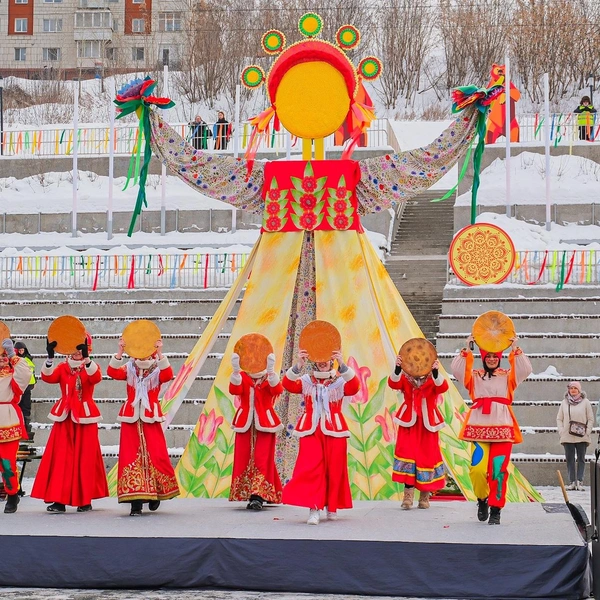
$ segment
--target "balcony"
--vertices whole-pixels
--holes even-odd
[[[76,41],[111,40],[113,35],[113,29],[108,27],[104,27],[102,28],[75,28],[73,34],[73,39]]]
[[[110,8],[109,1],[107,0],[79,0],[78,8],[83,9],[106,9]]]

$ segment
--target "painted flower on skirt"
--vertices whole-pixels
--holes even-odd
[[[386,406],[383,416],[379,415],[375,416],[375,421],[380,425],[382,432],[383,438],[387,444],[388,443],[392,442],[395,444],[397,437],[397,429],[393,421],[392,416],[388,408]]]
[[[360,382],[360,388],[357,394],[351,397],[351,403],[363,404],[368,402],[369,396],[367,380],[371,375],[371,371],[369,367],[364,366],[360,367],[354,357],[349,357],[347,363],[349,367],[353,369]]]
[[[315,177],[313,176],[305,176],[302,180],[301,186],[304,191],[307,192],[314,192],[317,188],[317,182]]]
[[[338,215],[334,218],[333,223],[334,221],[334,227],[339,230],[343,230],[347,229],[350,223],[349,222],[349,218],[342,214],[343,215]]]
[[[338,200],[334,203],[333,207],[335,211],[335,212],[340,213],[344,212],[348,207],[347,203],[342,200]]]
[[[280,190],[277,188],[273,188],[268,191],[268,196],[269,200],[274,201],[278,201],[280,198]]]
[[[199,419],[199,425],[197,434],[198,440],[201,444],[211,445],[214,442],[218,428],[224,420],[222,416],[217,417],[214,408],[208,414],[202,413]]]
[[[338,187],[336,190],[336,197],[339,199],[345,200],[346,198],[347,192],[347,188],[343,186],[342,187]]]
[[[266,209],[268,214],[273,215],[277,215],[277,214],[280,210],[280,208],[279,203],[275,202],[271,202],[267,204]]]

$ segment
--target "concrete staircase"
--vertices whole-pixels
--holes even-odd
[[[75,315],[83,322],[93,338],[93,357],[102,369],[103,379],[95,388],[95,399],[103,417],[100,427],[100,440],[107,469],[115,464],[118,451],[120,426],[116,419],[125,395],[125,382],[113,381],[105,375],[110,356],[116,351],[121,332],[130,321],[141,318],[151,319],[160,327],[165,351],[176,374],[214,313],[226,291],[180,291],[174,292],[133,290],[86,293],[78,292],[19,292],[18,301],[13,294],[0,294],[0,319],[9,326],[13,339],[23,339],[33,356],[39,373],[46,356],[46,334],[52,319],[65,314]],[[227,343],[237,310],[236,306],[190,390],[187,397],[166,433],[167,442],[174,464],[182,454],[200,414]],[[40,454],[47,442],[51,424],[47,417],[52,404],[58,397],[59,387],[39,380],[32,393],[32,421],[34,433],[34,445]],[[37,460],[26,468],[27,477],[33,476],[37,469]]]
[[[531,360],[534,374],[516,389],[514,406],[515,414],[524,434],[524,442],[513,449],[513,460],[528,479],[535,485],[557,485],[556,469],[560,468],[566,478],[563,447],[559,443],[555,417],[569,381],[580,380],[596,411],[597,402],[600,397],[600,374],[597,367],[600,354],[600,288],[569,286],[559,294],[548,288],[500,286],[485,290],[455,286],[445,290],[436,349],[443,364],[448,370],[452,359],[464,343],[477,316],[489,310],[500,310],[512,318],[519,337],[519,343]],[[597,441],[594,433],[592,445],[588,449],[588,455],[592,455]],[[468,397],[466,390],[458,384],[464,398]]]
[[[449,199],[438,203],[432,203],[431,200],[443,196],[445,191],[428,190],[407,203],[402,214],[398,230],[392,245],[391,255],[387,257],[386,266],[391,277],[427,339],[434,342],[438,329],[438,319],[441,312],[443,289],[447,279],[446,266],[446,257],[453,235],[453,200]]]

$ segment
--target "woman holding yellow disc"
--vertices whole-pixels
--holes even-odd
[[[237,409],[232,422],[232,429],[236,432],[235,441],[232,480],[229,501],[248,501],[247,508],[251,510],[261,510],[264,503],[281,503],[282,486],[275,464],[276,434],[284,428],[275,410],[275,404],[284,390],[281,384],[279,374],[275,372],[275,357],[272,346],[268,339],[259,334],[246,334],[236,344],[231,359],[233,371],[230,378],[229,391],[235,398]]]
[[[301,348],[295,365],[288,370],[282,382],[285,389],[294,394],[302,394],[304,401],[304,410],[292,433],[299,438],[299,452],[291,479],[283,490],[283,503],[309,508],[308,525],[319,525],[320,511],[326,507],[328,520],[337,520],[337,509],[352,509],[352,499],[349,482],[347,459],[347,438],[351,435],[342,411],[344,397],[356,395],[360,388],[360,382],[353,369],[345,364],[341,350],[327,351],[322,357]],[[312,373],[300,374],[310,357],[312,360]],[[322,321],[312,321],[302,333],[316,323],[327,323]],[[338,369],[334,370],[334,361],[338,362]],[[301,334],[300,345],[304,341]]]
[[[86,340],[74,347],[62,338],[47,342],[47,359],[41,371],[42,382],[60,385],[60,398],[53,406],[48,417],[54,423],[38,471],[31,494],[33,498],[43,499],[49,505],[46,510],[52,513],[65,513],[67,506],[77,506],[77,512],[86,512],[92,510],[92,500],[108,496],[106,473],[99,440],[98,423],[103,419],[93,397],[95,386],[103,379],[100,367],[90,357],[92,339],[81,326],[78,333]],[[68,354],[65,360],[55,365],[54,359],[57,348],[59,352]],[[76,344],[80,338],[76,338],[71,344]],[[48,337],[53,337],[50,329]]]
[[[508,357],[509,368],[505,369],[500,366],[502,351],[489,352],[480,347],[483,369],[474,369],[473,344],[475,339],[472,334],[467,340],[467,344],[452,361],[452,373],[466,388],[473,403],[465,418],[459,438],[473,443],[470,475],[474,491],[478,499],[478,519],[499,526],[501,509],[505,506],[508,480],[508,466],[513,445],[522,442],[522,435],[511,407],[515,390],[532,372],[531,362],[517,345],[516,334],[509,339],[511,351]]]
[[[153,340],[143,326],[133,328],[132,335],[126,336],[127,329],[141,322],[137,321],[128,326],[119,342],[118,350],[111,359],[107,371],[109,377],[127,382],[127,398],[119,413],[118,419],[121,423],[117,492],[119,503],[131,502],[130,516],[142,515],[143,502],[148,502],[150,512],[157,510],[161,501],[179,496],[179,488],[169,456],[162,423],[165,419],[160,406],[159,393],[162,385],[174,377],[168,358],[162,354],[162,339]],[[122,358],[126,350],[131,357],[127,362]]]

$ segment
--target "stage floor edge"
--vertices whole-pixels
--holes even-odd
[[[572,600],[588,597],[590,589],[590,552],[567,512],[547,511],[539,504],[510,504],[502,511],[502,526],[493,526],[476,521],[474,504],[463,502],[432,503],[430,510],[401,511],[398,502],[357,502],[354,509],[340,512],[337,522],[324,519],[318,527],[306,525],[307,509],[287,506],[266,507],[262,512],[246,511],[243,504],[231,504],[225,500],[177,499],[164,503],[156,513],[145,512],[141,517],[128,517],[128,505],[117,505],[114,499],[97,500],[91,513],[48,514],[42,502],[25,497],[15,515],[0,515],[0,540],[4,549],[0,567],[0,586],[15,587],[105,589],[162,588],[218,588],[254,591],[410,596],[428,598],[499,599],[552,598]]]

